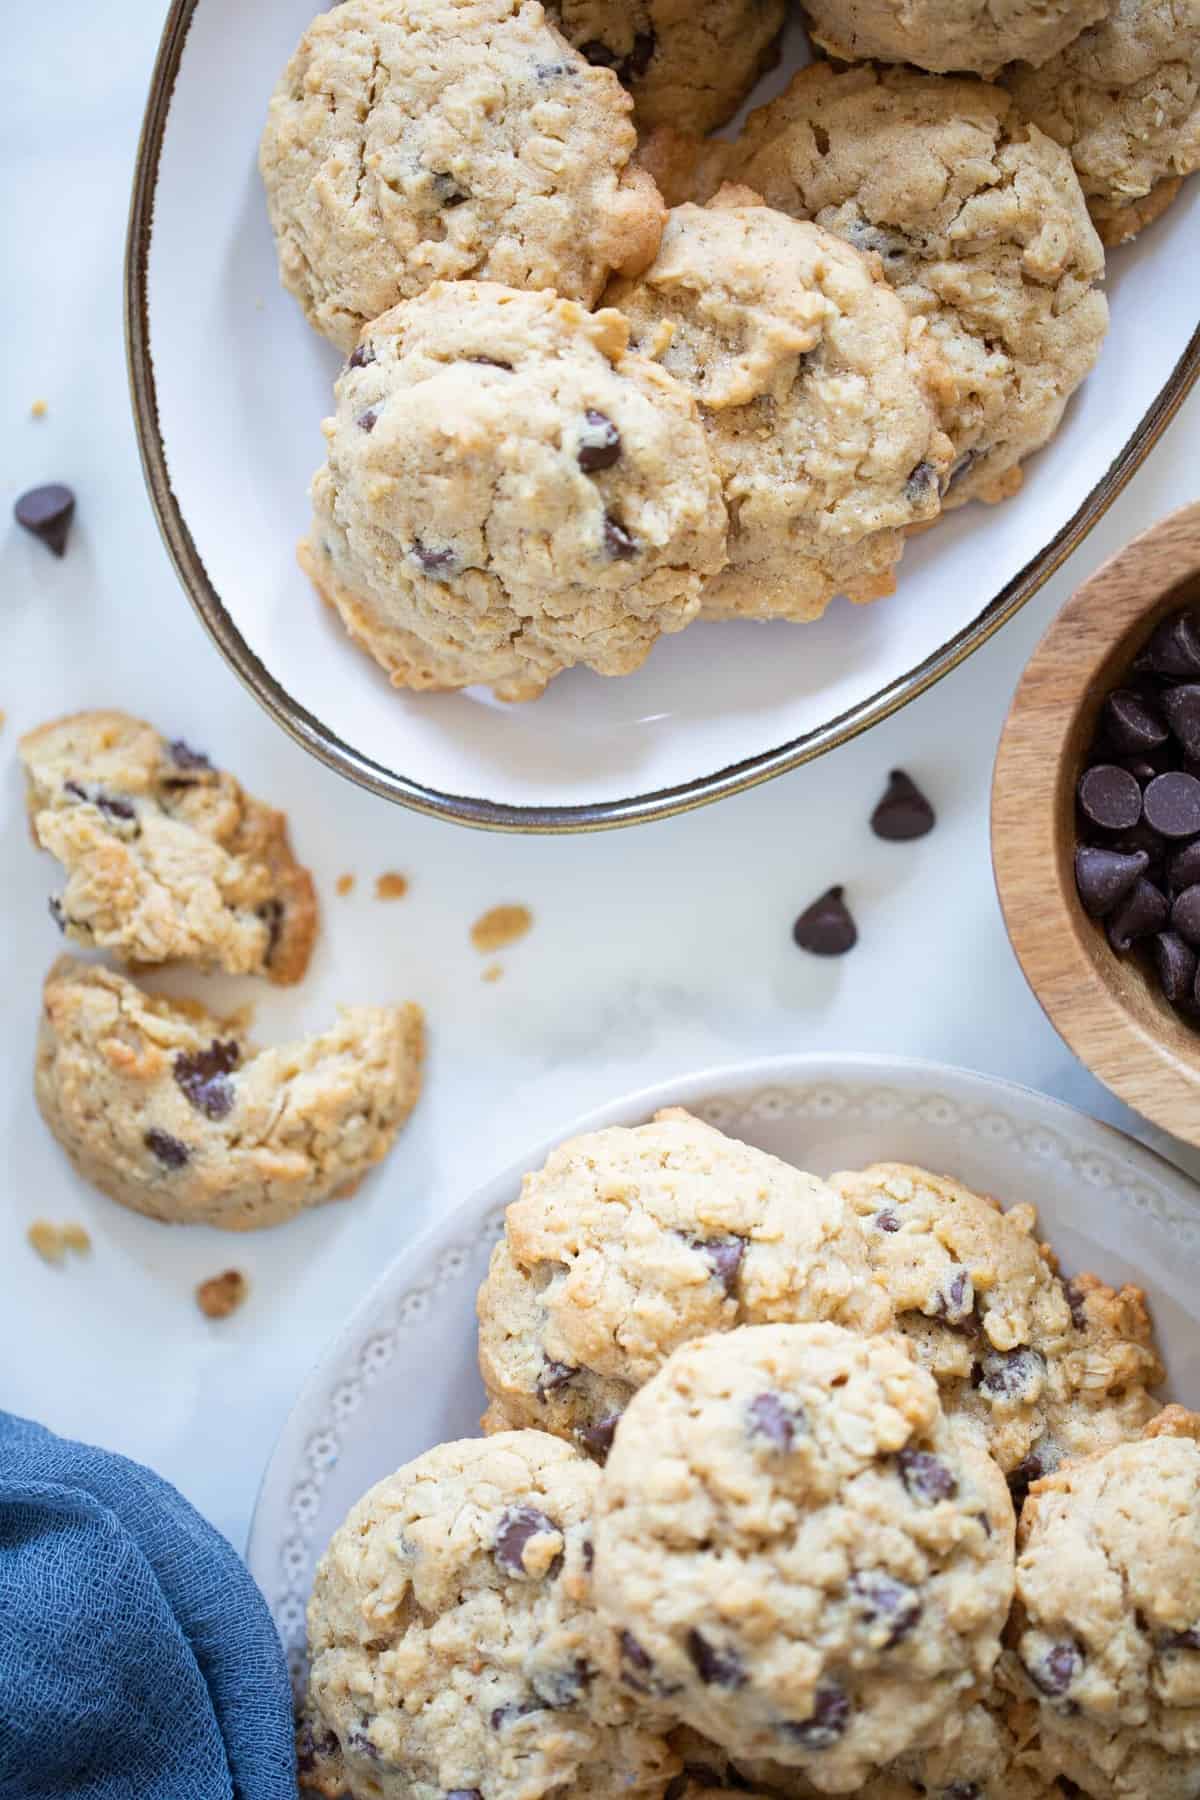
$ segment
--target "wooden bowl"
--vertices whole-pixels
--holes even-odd
[[[1063,1040],[1100,1080],[1139,1113],[1192,1145],[1200,1145],[1200,1028],[1189,1025],[1170,1007],[1136,956],[1118,957],[1078,900],[1074,876],[1076,782],[1105,696],[1121,679],[1153,628],[1164,616],[1190,602],[1200,605],[1200,509],[1197,502],[1160,521],[1103,564],[1073,595],[1040,642],[1020,681],[1003,731],[994,770],[991,815],[992,856],[998,892],[1010,940],[1036,998]]]

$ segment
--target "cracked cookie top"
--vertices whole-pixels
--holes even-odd
[[[1200,167],[1200,0],[1114,0],[1106,16],[1038,69],[1021,62],[1000,77],[1026,117],[1069,151],[1101,237],[1107,244],[1119,244],[1163,211],[1178,190],[1179,179]]]
[[[686,390],[657,364],[627,352],[628,322],[611,308],[590,315],[575,302],[476,282],[441,283],[372,323],[337,384],[335,417],[325,423],[329,459],[312,482],[314,521],[303,564],[352,632],[401,686],[450,688],[486,681],[505,700],[533,698],[558,671],[580,662],[604,674],[624,674],[641,664],[661,632],[682,629],[697,611],[702,578],[720,567],[725,557],[725,510],[696,406]]]
[[[922,69],[941,73],[968,72],[991,75],[1003,64],[1019,59],[1038,65],[1070,42],[1084,27],[1103,15],[1106,0],[990,0],[805,0],[814,38],[833,56],[849,62],[872,58],[887,62],[911,63]]]
[[[653,1726],[634,1719],[633,1708],[596,1660],[599,1631],[592,1600],[592,1513],[600,1472],[566,1444],[545,1434],[525,1431],[441,1445],[411,1462],[364,1495],[334,1535],[317,1571],[308,1617],[311,1666],[307,1713],[298,1744],[301,1781],[327,1795],[353,1794],[389,1800],[435,1795],[450,1800],[565,1800],[568,1795],[660,1800],[680,1763]]]
[[[1108,325],[1107,303],[1096,285],[1104,275],[1104,254],[1068,153],[1035,126],[1023,124],[1008,94],[983,82],[940,78],[909,70],[815,65],[801,71],[779,97],[753,114],[741,139],[722,160],[725,174],[757,190],[773,208],[817,223],[878,259],[883,272],[912,315],[923,319],[949,373],[942,419],[957,456],[943,504],[1002,497],[1020,483],[1020,462],[1053,435],[1071,394],[1096,361]]]
[[[857,1222],[843,1200],[818,1180],[673,1108],[640,1128],[611,1127],[565,1143],[554,1150],[543,1168],[526,1176],[478,1296],[481,1371],[490,1397],[492,1426],[528,1425],[570,1438],[600,1461],[607,1454],[618,1419],[632,1396],[680,1344],[701,1335],[747,1323],[829,1319],[867,1331],[887,1329],[892,1314],[882,1287],[869,1272]]]
[[[285,70],[270,106],[259,157],[283,280],[315,327],[348,352],[366,323],[440,279],[479,278],[527,289],[548,288],[591,305],[612,270],[635,272],[652,258],[661,228],[662,205],[652,180],[630,164],[636,144],[630,102],[611,70],[590,67],[548,22],[537,0],[346,0],[315,18]]]
[[[1022,1517],[1017,1565],[1016,1656],[1024,1686],[1040,1705],[1042,1747],[1049,1761],[1092,1796],[1193,1795],[1200,1787],[1200,1417],[1171,1406],[1150,1424],[1144,1438],[1068,1464],[1033,1485]]]
[[[704,208],[687,203],[670,211],[658,257],[639,279],[615,283],[608,295],[630,319],[635,349],[654,357],[693,394],[699,405],[730,516],[729,565],[704,586],[703,617],[818,618],[838,592],[864,602],[891,591],[907,528],[936,519],[953,449],[939,425],[940,360],[922,320],[912,318],[870,260],[830,232],[770,209],[747,189],[729,186]]]
[[[822,1790],[846,1791],[904,1751],[954,1735],[957,1708],[994,1665],[1012,1593],[1013,1514],[1002,1475],[970,1435],[955,1433],[943,1418],[934,1382],[895,1335],[862,1337],[830,1324],[749,1326],[684,1345],[628,1404],[600,1484],[595,1541],[596,1601],[617,1632],[616,1651],[624,1684],[741,1757],[763,1758],[799,1769]]]

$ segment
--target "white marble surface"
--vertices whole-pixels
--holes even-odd
[[[722,806],[634,832],[549,840],[484,837],[401,813],[341,783],[288,742],[245,695],[193,618],[163,553],[143,490],[127,401],[121,326],[121,264],[130,168],[162,11],[156,0],[61,0],[51,28],[43,8],[12,9],[0,82],[0,217],[3,233],[0,483],[0,708],[0,828],[4,835],[2,1134],[7,1170],[0,1220],[0,1404],[151,1462],[241,1544],[265,1456],[302,1376],[355,1297],[401,1244],[555,1123],[632,1087],[711,1063],[787,1049],[862,1049],[928,1056],[1006,1074],[1140,1130],[1067,1053],[1032,1001],[1006,942],[993,892],[986,831],[992,752],[1015,679],[1050,615],[1105,554],[1166,511],[1195,497],[1200,395],[1193,397],[1143,470],[1071,563],[995,641],[898,718],[814,765]],[[119,1210],[77,1182],[38,1120],[28,1067],[42,973],[59,946],[44,905],[54,874],[25,836],[14,739],[45,715],[106,704],[145,714],[210,751],[291,812],[297,844],[318,874],[327,927],[310,982],[290,997],[253,991],[261,1033],[324,1020],[336,1000],[415,997],[429,1009],[432,1045],[426,1098],[389,1163],[354,1200],[276,1232],[247,1238],[169,1231]],[[861,926],[860,948],[843,962],[821,963],[795,950],[789,932],[797,908],[832,881],[844,881]],[[927,787],[942,815],[937,834],[915,846],[884,846],[865,827],[888,767],[903,765]],[[18,491],[53,478],[77,488],[80,511],[68,556],[61,565],[7,520]],[[501,899],[527,902],[538,918],[531,937],[504,956],[504,979],[486,986],[467,928],[480,911]],[[96,1242],[92,1258],[51,1270],[26,1247],[25,1229],[35,1217],[83,1220]],[[193,1284],[233,1263],[250,1273],[253,1297],[233,1320],[212,1326],[194,1308]],[[407,899],[387,906],[370,897],[374,875],[402,869],[413,884]],[[1139,1134],[1199,1171],[1200,1162],[1143,1128]],[[342,870],[359,876],[352,899],[333,895]]]

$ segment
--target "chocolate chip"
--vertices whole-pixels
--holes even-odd
[[[607,513],[604,520],[604,542],[607,555],[614,560],[629,560],[637,554],[637,544],[622,523],[613,514]]]
[[[1031,1398],[1041,1385],[1045,1369],[1044,1360],[1040,1353],[1027,1347],[1019,1347],[1009,1351],[990,1351],[973,1366],[971,1375],[972,1385],[991,1398]]]
[[[169,745],[169,752],[176,767],[188,771],[210,771],[213,766],[205,753],[192,749],[183,739],[172,741]]]
[[[419,564],[425,574],[435,579],[445,579],[457,566],[456,552],[447,547],[440,548],[427,546],[418,538],[413,541],[410,554]]]
[[[719,1649],[708,1642],[694,1627],[688,1633],[685,1645],[688,1655],[701,1679],[706,1685],[737,1689],[745,1685],[748,1678],[742,1661],[735,1651],[728,1649]]]
[[[131,802],[119,796],[113,795],[100,788],[87,789],[74,779],[67,779],[63,785],[65,792],[78,801],[94,805],[111,821],[136,822],[137,816],[136,810]]]
[[[1144,851],[1125,853],[1101,847],[1080,845],[1075,852],[1075,872],[1077,889],[1086,911],[1092,918],[1102,918],[1129,893],[1149,866],[1149,855]]]
[[[912,470],[905,483],[904,495],[909,504],[915,506],[919,505],[938,493],[938,477],[933,465],[926,461],[921,461]]]
[[[540,1535],[558,1533],[559,1527],[546,1514],[531,1506],[508,1507],[502,1515],[493,1545],[494,1560],[501,1569],[515,1576],[525,1576],[524,1552],[531,1539]],[[562,1563],[562,1555],[556,1555],[547,1573],[550,1579],[557,1575]]]
[[[1160,1634],[1156,1641],[1160,1648],[1169,1651],[1187,1650],[1192,1651],[1200,1650],[1200,1623],[1182,1630],[1167,1631]]]
[[[191,1054],[180,1052],[176,1054],[173,1064],[174,1079],[192,1106],[211,1120],[218,1121],[228,1116],[235,1103],[236,1092],[228,1077],[238,1067],[240,1060],[240,1045],[235,1041],[213,1040],[208,1049]]]
[[[1063,1642],[1053,1646],[1043,1655],[1025,1665],[1033,1683],[1046,1697],[1057,1698],[1065,1695],[1082,1669],[1083,1655],[1075,1643]]]
[[[1146,756],[1126,757],[1121,759],[1120,765],[1138,781],[1139,786],[1143,788],[1159,774],[1165,772],[1169,764],[1167,755],[1161,752],[1156,752]]]
[[[844,954],[855,946],[858,936],[856,924],[843,898],[844,888],[838,885],[829,889],[802,912],[796,920],[793,929],[793,939],[798,946],[812,954],[828,957]]]
[[[340,1747],[336,1736],[326,1731],[315,1732],[311,1721],[305,1720],[298,1732],[296,1745],[298,1770],[302,1774],[311,1773],[316,1769],[318,1758],[336,1753]]]
[[[170,1134],[156,1127],[152,1127],[144,1135],[144,1143],[162,1165],[169,1170],[176,1171],[184,1167],[190,1161],[190,1151],[186,1145]]]
[[[1161,706],[1171,733],[1188,757],[1200,758],[1200,684],[1189,682],[1167,690],[1161,695]]]
[[[1110,944],[1120,953],[1127,952],[1135,941],[1159,932],[1166,927],[1170,910],[1165,895],[1150,880],[1140,876],[1131,891],[1110,915],[1107,922],[1107,931]]]
[[[1143,811],[1146,822],[1163,837],[1179,839],[1200,834],[1200,779],[1181,770],[1174,770],[1157,777],[1146,787],[1143,798]]]
[[[506,372],[513,372],[513,363],[481,354],[476,354],[467,357],[465,360],[478,365],[493,367]]]
[[[619,431],[611,419],[602,412],[588,408],[584,415],[584,425],[580,432],[577,451],[577,463],[584,473],[591,474],[610,468],[619,460],[622,452],[622,441]]]
[[[975,1294],[971,1278],[965,1269],[958,1269],[944,1286],[938,1289],[934,1297],[935,1311],[934,1315],[953,1325],[974,1318]]]
[[[447,172],[435,171],[431,176],[434,192],[439,205],[446,209],[453,209],[466,202],[470,195],[458,185],[454,176]]]
[[[547,1394],[556,1391],[565,1386],[581,1372],[577,1366],[568,1365],[547,1358],[543,1360],[542,1369],[536,1384],[536,1392],[538,1400],[544,1402]]]
[[[353,1729],[348,1735],[346,1748],[349,1753],[363,1755],[374,1761],[379,1761],[382,1755],[371,1739],[364,1719],[363,1728]]]
[[[1055,1470],[1061,1459],[1061,1452],[1058,1445],[1044,1435],[1027,1456],[1006,1477],[1015,1508],[1019,1511],[1024,1504],[1032,1483]]]
[[[853,1574],[849,1585],[857,1610],[868,1625],[881,1625],[886,1629],[881,1648],[893,1648],[909,1635],[921,1616],[922,1604],[914,1588],[882,1571],[869,1571]]]
[[[284,908],[282,902],[274,898],[261,904],[256,910],[256,915],[268,926],[268,939],[264,961],[269,965],[279,944],[282,933],[284,917]]]
[[[1162,676],[1183,680],[1200,675],[1200,642],[1195,615],[1182,611],[1162,621],[1151,636],[1143,655],[1153,671]]]
[[[594,1545],[590,1539],[585,1539],[582,1544],[582,1557],[585,1569],[590,1573],[594,1567]]]
[[[1170,915],[1171,932],[1159,935],[1171,938],[1176,934],[1192,946],[1200,945],[1200,883],[1186,888],[1175,898]]]
[[[348,366],[353,369],[360,369],[376,362],[377,354],[372,343],[366,340],[357,345],[351,353],[348,362]]]
[[[636,33],[630,50],[623,58],[600,40],[589,40],[579,46],[579,52],[590,65],[614,70],[622,83],[627,85],[645,74],[653,57],[657,41],[654,33]]]
[[[515,1720],[547,1710],[542,1702],[535,1700],[518,1702],[509,1702],[492,1710],[489,1721],[492,1731],[499,1731]]]
[[[1081,1331],[1087,1328],[1086,1300],[1087,1296],[1074,1279],[1068,1278],[1063,1283],[1063,1293],[1069,1307],[1073,1324],[1076,1329]]]
[[[648,1694],[655,1690],[651,1677],[654,1666],[651,1656],[628,1630],[622,1630],[618,1636],[618,1648],[621,1667],[620,1678],[624,1685],[641,1694]]]
[[[871,826],[876,836],[887,841],[909,841],[927,834],[935,825],[936,817],[930,802],[907,774],[900,770],[892,770],[887,789],[872,814]]]
[[[1082,812],[1092,824],[1105,830],[1123,830],[1135,826],[1142,814],[1142,792],[1135,778],[1117,764],[1101,763],[1087,769],[1081,777],[1077,789],[1077,797]]]
[[[895,1234],[901,1230],[901,1221],[895,1212],[885,1208],[873,1217],[872,1223],[875,1228],[889,1234]]]
[[[1200,839],[1173,852],[1167,864],[1166,870],[1168,885],[1172,893],[1177,893],[1190,886],[1200,883]]]
[[[611,1449],[621,1413],[611,1412],[586,1425],[576,1428],[574,1435],[583,1448],[596,1460],[603,1463]]]
[[[928,1452],[906,1448],[899,1452],[897,1460],[902,1481],[909,1494],[915,1499],[931,1504],[954,1497],[958,1490],[957,1479],[943,1460]]]
[[[1130,756],[1164,745],[1168,736],[1167,728],[1157,708],[1145,697],[1132,689],[1116,689],[1105,701],[1101,716],[1102,729],[1108,744]]]
[[[374,430],[379,414],[376,408],[372,407],[365,410],[357,416],[355,422],[359,429],[368,434]]]
[[[76,503],[74,492],[64,484],[49,484],[26,491],[15,501],[14,514],[17,522],[51,550],[59,559],[64,555]]]
[[[614,51],[600,40],[589,40],[579,46],[579,53],[591,66],[615,68],[621,60]]]
[[[59,931],[65,934],[67,927],[67,921],[61,898],[53,895],[48,898],[48,908],[50,915],[58,927]]]
[[[708,1261],[727,1295],[732,1296],[736,1291],[739,1271],[746,1249],[746,1240],[738,1235],[708,1238],[692,1238],[688,1240]]]
[[[625,80],[637,80],[647,72],[656,48],[656,36],[653,32],[635,33],[632,49],[625,60]]]
[[[804,1416],[801,1409],[778,1394],[769,1391],[758,1395],[750,1403],[747,1410],[750,1435],[766,1438],[775,1448],[786,1452],[792,1448],[798,1426],[803,1426]]]
[[[816,1688],[813,1713],[805,1721],[787,1721],[782,1730],[788,1738],[805,1749],[817,1751],[832,1747],[845,1733],[850,1720],[850,1701],[841,1687],[831,1682],[821,1682]]]
[[[532,1684],[538,1696],[549,1710],[565,1710],[578,1704],[594,1677],[594,1672],[584,1658],[580,1657],[567,1666],[549,1670],[539,1669],[532,1675]]]

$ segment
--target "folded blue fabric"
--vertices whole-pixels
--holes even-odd
[[[265,1603],[233,1548],[165,1481],[127,1459],[56,1437],[37,1425],[0,1412],[0,1800],[295,1800],[296,1788],[290,1689],[282,1650]]]

